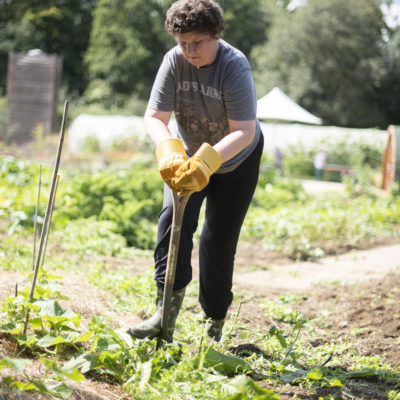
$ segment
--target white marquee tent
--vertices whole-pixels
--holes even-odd
[[[309,112],[290,99],[282,90],[276,87],[266,95],[257,101],[257,117],[262,120],[269,120],[287,122],[295,122],[318,125],[322,124],[322,120]]]

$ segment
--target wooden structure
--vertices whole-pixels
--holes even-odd
[[[388,191],[391,185],[396,181],[400,184],[400,126],[396,126],[390,125],[387,130],[388,132],[388,137],[386,147],[383,155],[382,164],[382,183],[381,185],[382,189]]]
[[[62,58],[56,55],[48,55],[39,50],[32,50],[27,53],[20,53],[10,52],[8,63],[7,95],[8,103],[9,123],[10,139],[19,143],[27,141],[32,138],[32,133],[34,129],[40,128],[43,134],[50,134],[55,128],[56,111],[58,90],[60,85],[62,68]]]
[[[326,164],[323,169],[324,180],[326,177],[327,172],[333,171],[334,172],[339,172],[342,174],[346,174],[354,170],[354,167],[344,165],[334,164]]]

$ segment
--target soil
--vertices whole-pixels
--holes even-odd
[[[319,336],[309,344],[316,346],[325,343],[340,343],[350,336],[356,352],[361,355],[377,356],[394,368],[400,368],[400,271],[399,266],[400,244],[396,243],[367,250],[359,250],[310,262],[295,262],[263,249],[260,244],[240,243],[237,254],[234,281],[235,294],[242,300],[239,319],[250,327],[268,329],[272,322],[262,311],[260,304],[267,299],[275,299],[284,294],[293,294],[299,299],[293,306],[307,318],[317,321],[317,325],[321,327]],[[128,314],[117,314],[110,309],[104,293],[86,282],[84,274],[67,274],[63,271],[63,292],[71,298],[68,306],[82,315],[83,321],[87,321],[93,314],[111,315],[116,324],[127,326],[139,320],[139,316]],[[361,384],[356,384],[348,388],[349,397],[335,388],[325,388],[316,393],[309,389],[298,386],[280,386],[270,387],[284,399],[292,399],[295,395],[299,399],[316,399],[330,395],[337,399],[347,399],[351,396],[355,399],[382,399],[382,385],[378,382],[364,380]],[[73,399],[129,399],[118,387],[106,384],[88,381],[83,384],[75,383]],[[7,271],[0,271],[0,299],[15,291],[15,282],[22,280],[18,273]],[[151,259],[130,260],[134,272],[140,272],[153,263]],[[12,354],[12,344],[4,338],[0,342],[0,356]],[[29,395],[20,395],[20,399],[46,399],[51,397],[45,395],[33,397]],[[126,260],[110,259],[110,263],[117,265],[126,264]],[[11,395],[0,394],[0,399],[14,399]],[[237,301],[233,307],[229,313],[237,313]],[[249,344],[250,351],[258,351],[256,347]],[[82,302],[82,292],[86,296]],[[194,263],[195,273],[198,266]],[[349,366],[339,365],[344,369]]]
[[[250,268],[244,266],[237,268],[234,282],[239,289],[252,294],[251,300],[243,302],[241,308],[242,319],[252,327],[265,327],[277,322],[265,317],[265,313],[258,305],[267,299],[273,300],[285,294],[295,295],[299,300],[291,307],[303,314],[307,320],[314,320],[321,329],[318,339],[310,341],[311,346],[318,346],[324,343],[339,344],[350,338],[356,353],[365,356],[379,356],[382,361],[399,370],[400,363],[400,244],[392,244],[367,250],[356,250],[337,256],[328,257],[312,262],[290,262],[279,259],[269,264],[267,260]],[[337,399],[387,399],[387,395],[382,394],[382,385],[378,382],[364,382],[353,382],[347,389],[347,395],[334,388],[321,390],[313,393],[301,387],[289,386],[271,388],[284,399],[291,399],[295,396],[300,399],[318,399],[330,395]],[[260,254],[260,250],[243,249],[239,250],[240,258],[252,257],[256,254]],[[327,366],[347,369],[347,365],[332,365],[327,362]]]

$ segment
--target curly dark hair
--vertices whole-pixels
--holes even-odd
[[[223,11],[219,4],[212,0],[178,0],[171,5],[166,14],[165,26],[168,32],[173,35],[179,33],[196,32],[207,33],[213,36],[221,36],[225,26],[223,15]]]

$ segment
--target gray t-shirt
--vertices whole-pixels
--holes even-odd
[[[174,111],[176,120],[175,130],[172,134],[181,138],[190,157],[205,142],[213,145],[230,133],[228,119],[235,120],[256,120],[256,92],[250,66],[244,54],[227,43],[220,39],[218,52],[215,60],[211,65],[199,68],[192,65],[185,59],[179,46],[175,46],[165,55],[156,77],[152,90],[148,105],[150,109],[162,111]],[[217,173],[223,173],[232,171],[251,153],[258,143],[261,132],[258,120],[254,141],[231,159],[224,163]]]

